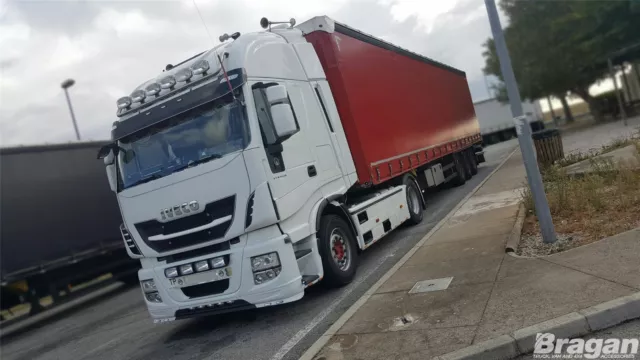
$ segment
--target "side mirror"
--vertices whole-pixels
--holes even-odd
[[[299,131],[299,128],[294,115],[293,111],[289,102],[289,98],[286,89],[285,85],[277,85],[266,88],[266,94],[270,107],[275,133],[280,143]]]
[[[107,177],[111,191],[116,192],[117,187],[116,184],[116,173],[115,164],[112,163],[106,166],[106,171]]]
[[[105,165],[110,165],[114,163],[115,157],[113,150],[112,152],[111,150],[108,155],[103,158],[103,161]]]

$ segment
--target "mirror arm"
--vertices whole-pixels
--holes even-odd
[[[267,149],[270,154],[274,155],[279,154],[283,152],[283,147],[282,143],[279,143],[278,141],[278,143],[270,145],[267,146]]]

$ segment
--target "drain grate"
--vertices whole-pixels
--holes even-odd
[[[448,278],[433,279],[416,282],[409,292],[411,294],[438,291],[447,289],[451,282],[454,277],[446,277]]]

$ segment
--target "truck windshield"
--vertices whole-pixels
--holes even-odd
[[[245,148],[248,143],[248,130],[244,106],[229,96],[203,105],[144,129],[118,142],[119,150],[118,155],[119,189],[121,190],[154,180],[191,167],[216,159]]]

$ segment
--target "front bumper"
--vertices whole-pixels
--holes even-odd
[[[303,297],[304,293],[304,288],[292,245],[286,236],[270,230],[262,229],[241,236],[238,244],[233,246],[228,250],[212,254],[205,254],[200,256],[169,264],[158,262],[154,266],[141,269],[138,274],[140,280],[153,279],[162,302],[158,303],[146,301],[149,313],[155,322],[164,322],[184,318],[205,315],[211,315],[260,307],[270,306],[295,301]],[[164,269],[228,254],[230,260],[228,266],[231,270],[228,289],[218,294],[194,297],[187,297],[180,288],[171,287],[169,281],[164,274]],[[278,276],[267,282],[258,285],[254,284],[253,274],[250,261],[251,257],[264,254],[270,252],[277,252],[280,260],[281,270]],[[269,239],[264,240],[267,234]]]

